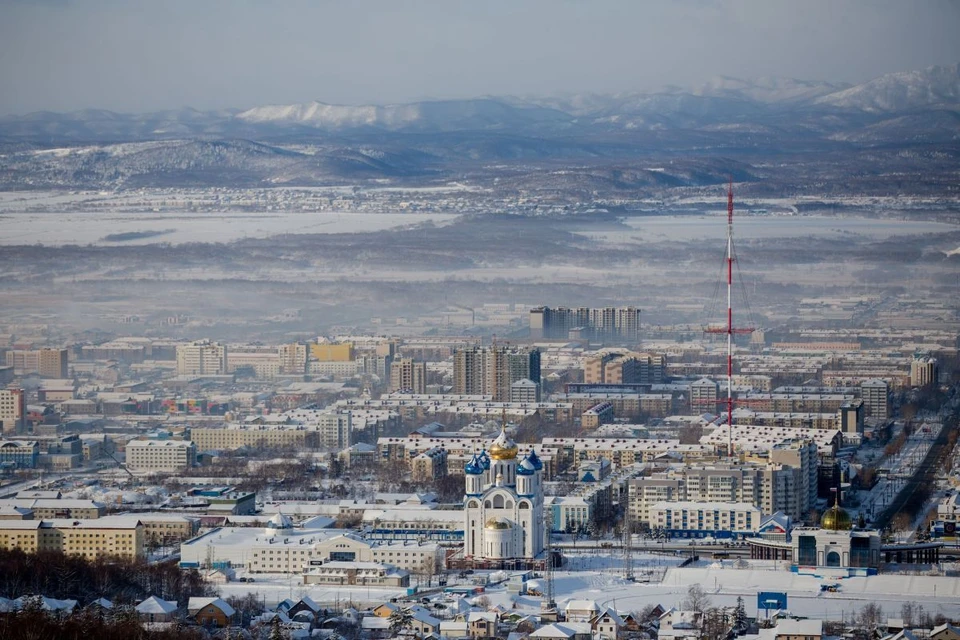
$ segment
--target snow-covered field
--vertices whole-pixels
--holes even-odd
[[[288,212],[172,213],[121,213],[117,212],[51,213],[14,212],[0,215],[0,245],[23,245],[40,244],[50,246],[70,244],[85,245],[89,244],[118,246],[163,243],[179,244],[195,242],[210,243],[226,243],[247,238],[262,238],[285,234],[334,234],[371,232],[426,222],[443,223],[455,219],[455,215],[427,213],[382,213]],[[142,238],[132,235],[125,237],[118,234],[142,234]]]
[[[677,567],[684,557],[641,553],[634,554],[634,572],[639,581],[625,581],[621,556],[614,554],[585,550],[569,557],[565,570],[554,573],[555,598],[561,609],[569,600],[588,599],[623,612],[638,611],[649,605],[680,606],[690,586],[698,584],[705,588],[714,606],[734,606],[738,597],[743,597],[749,614],[756,614],[756,594],[761,591],[787,592],[789,609],[794,614],[825,619],[849,619],[854,612],[870,602],[878,603],[891,618],[899,615],[901,605],[908,600],[920,602],[931,615],[960,616],[960,579],[952,577],[894,574],[840,580],[841,590],[836,593],[820,592],[824,580],[811,576],[799,576],[772,562],[749,561],[746,568],[735,568],[743,563],[701,561],[685,568]],[[305,586],[299,583],[300,576],[257,576],[255,583],[232,583],[219,587],[222,596],[239,595],[253,592],[270,604],[307,595],[322,604],[351,603],[356,607],[373,606],[404,594],[404,589],[353,587]],[[541,598],[534,596],[515,596],[501,586],[491,586],[485,594],[491,603],[519,613],[539,611]]]
[[[960,228],[952,224],[920,220],[881,219],[861,217],[764,216],[741,216],[735,220],[735,238],[744,241],[784,238],[814,238],[876,240],[905,235],[940,234],[956,231]],[[654,243],[667,241],[684,242],[703,240],[723,240],[726,232],[726,215],[701,215],[669,216],[630,217],[623,221],[631,230],[591,231],[580,232],[592,239],[618,244]]]

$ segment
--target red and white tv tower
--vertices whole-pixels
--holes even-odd
[[[727,334],[727,396],[726,401],[728,436],[727,456],[733,456],[732,437],[732,416],[734,403],[732,390],[733,370],[733,339],[735,334],[751,334],[755,328],[741,327],[733,327],[733,265],[735,258],[733,239],[733,229],[734,211],[732,182],[731,178],[728,189],[727,200],[728,219],[727,224],[727,242],[726,261],[727,283],[727,319],[726,326],[708,326],[704,331],[708,333]]]

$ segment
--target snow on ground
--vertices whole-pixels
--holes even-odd
[[[336,586],[330,585],[304,585],[302,575],[296,574],[291,576],[283,575],[257,574],[253,583],[232,582],[218,586],[221,597],[242,596],[251,593],[256,594],[267,606],[271,607],[288,598],[297,599],[308,596],[321,605],[333,607],[339,605],[346,606],[351,602],[353,607],[360,609],[378,605],[391,599],[406,596],[406,588]]]
[[[737,241],[747,241],[780,238],[802,238],[821,237],[838,239],[855,237],[874,240],[904,235],[949,233],[958,230],[955,225],[937,222],[918,220],[881,219],[862,217],[832,217],[812,216],[790,217],[761,215],[740,217],[735,221]],[[655,243],[665,241],[690,241],[723,238],[726,232],[726,216],[687,215],[683,216],[646,216],[625,218],[624,222],[631,230],[587,231],[581,233],[593,239],[618,244]]]
[[[192,242],[225,243],[248,238],[263,238],[285,234],[332,234],[372,232],[427,222],[442,223],[455,219],[457,215],[425,213],[285,212],[235,212],[202,214],[182,212],[127,213],[123,212],[40,213],[13,212],[0,215],[0,245],[26,245],[38,243],[49,246],[69,244],[130,245],[161,243],[181,244]],[[119,234],[145,234],[124,240]],[[108,235],[118,239],[107,240]]]
[[[797,615],[826,619],[849,619],[854,612],[870,602],[878,603],[890,617],[898,615],[901,605],[908,600],[919,602],[933,615],[941,613],[948,617],[960,617],[960,579],[953,577],[893,574],[837,580],[797,575],[785,569],[781,563],[758,561],[747,562],[702,560],[684,569],[677,566],[685,557],[637,553],[634,558],[634,572],[638,580],[632,583],[625,579],[620,554],[583,550],[569,557],[564,570],[555,572],[554,586],[555,600],[561,609],[569,600],[588,599],[623,612],[638,611],[649,605],[680,606],[690,586],[698,584],[705,588],[714,606],[732,606],[742,596],[750,615],[756,614],[757,593],[761,591],[787,592],[790,611]],[[222,597],[254,593],[269,606],[288,598],[296,599],[306,595],[324,605],[332,606],[348,602],[358,608],[373,606],[406,595],[403,588],[338,587],[326,585],[303,585],[301,576],[256,574],[256,583],[230,583],[219,587]],[[484,594],[491,603],[519,613],[539,612],[542,599],[537,596],[519,596],[508,593],[503,585],[493,585]],[[835,582],[842,586],[838,593],[820,592],[821,584]]]
[[[611,606],[622,612],[637,611],[648,605],[680,606],[690,586],[699,583],[709,594],[712,604],[718,606],[734,606],[738,597],[743,597],[748,613],[756,614],[757,593],[761,591],[785,591],[788,595],[789,610],[794,614],[825,619],[849,618],[851,613],[871,602],[878,603],[889,615],[896,616],[904,602],[910,600],[921,602],[927,611],[953,617],[960,615],[960,580],[953,577],[917,576],[894,574],[840,580],[841,591],[837,593],[822,593],[819,586],[826,581],[810,576],[799,576],[783,569],[736,569],[729,566],[722,569],[707,567],[669,568],[661,583],[633,583],[625,581],[622,576],[600,571],[588,571],[575,573],[559,572],[555,581],[555,599],[561,608],[569,601],[575,599],[593,599],[603,606]],[[512,608],[513,602],[510,595],[502,591],[488,593],[492,603]],[[521,607],[539,608],[539,599],[526,598],[517,604]]]

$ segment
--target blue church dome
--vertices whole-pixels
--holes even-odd
[[[484,470],[489,470],[490,466],[490,458],[485,450],[480,452],[479,456],[479,460]]]
[[[529,460],[535,469],[535,470],[539,471],[543,469],[543,463],[541,459],[540,459],[532,448],[526,459]]]
[[[528,457],[524,457],[521,462],[517,465],[516,472],[517,475],[522,475],[527,476],[536,474],[536,468],[535,466]]]
[[[482,461],[476,453],[471,460],[465,465],[465,473],[468,475],[482,475],[484,470]]]

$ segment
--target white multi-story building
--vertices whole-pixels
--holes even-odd
[[[315,419],[314,425],[318,432],[319,447],[338,451],[351,445],[351,432],[352,426],[351,413],[347,411],[340,411],[319,414]]]
[[[178,375],[219,375],[227,372],[227,349],[225,345],[207,340],[203,340],[182,345],[178,345],[176,349]]]
[[[126,445],[126,460],[127,468],[136,471],[164,471],[175,472],[196,465],[196,447],[194,443],[189,441],[161,440],[133,440]]]
[[[387,563],[415,574],[434,575],[445,568],[445,551],[439,544],[413,541],[377,542],[366,540],[355,534],[307,524],[301,527],[293,527],[290,519],[282,514],[275,514],[264,529],[242,528],[217,528],[181,544],[181,567],[201,567],[208,563],[229,562],[232,566],[260,573],[302,573],[311,567],[333,562],[368,562]]]
[[[761,519],[760,509],[750,503],[734,502],[699,502],[684,501],[680,502],[660,502],[650,506],[650,526],[654,529],[662,529],[672,536],[689,537],[737,537],[756,534],[759,530]]]

